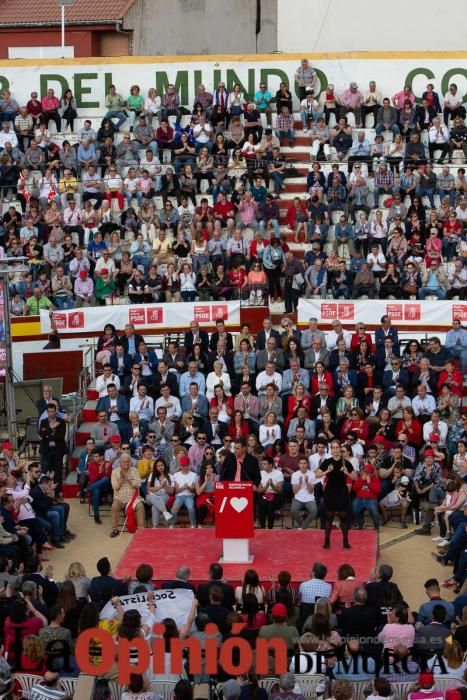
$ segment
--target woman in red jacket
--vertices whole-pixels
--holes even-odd
[[[326,370],[325,366],[322,362],[318,361],[315,366],[315,373],[312,374],[310,388],[312,397],[319,393],[319,386],[322,382],[327,385],[329,389],[329,396],[334,398],[334,390],[332,373]]]
[[[297,411],[299,407],[305,408],[307,418],[310,418],[310,407],[311,401],[310,397],[305,394],[305,385],[298,383],[295,387],[292,395],[288,397],[287,410],[287,415],[285,421],[285,428],[287,428],[291,420],[297,416]]]
[[[369,435],[369,425],[365,419],[362,409],[358,408],[352,408],[350,418],[346,419],[343,424],[341,429],[340,436],[342,441],[346,440],[349,433],[352,432],[357,433],[359,441],[366,443]]]
[[[368,350],[371,354],[372,348],[372,341],[370,333],[365,332],[365,325],[362,323],[356,323],[355,333],[351,337],[351,344],[350,349],[352,352],[356,351],[359,347],[362,340],[366,340],[368,346]]]
[[[248,422],[244,419],[242,411],[238,410],[235,410],[232,421],[228,428],[228,434],[235,440],[240,438],[247,439],[250,432],[250,428]]]
[[[420,423],[416,418],[412,407],[407,407],[403,409],[403,418],[397,422],[395,432],[396,436],[402,433],[406,434],[408,439],[408,443],[416,448],[420,447],[422,442],[422,428]]]
[[[214,388],[214,396],[210,402],[210,407],[217,407],[219,412],[218,419],[223,422],[229,424],[234,412],[234,402],[232,396],[227,396],[222,386],[218,385]]]
[[[299,244],[300,240],[300,234],[303,233],[303,241],[307,241],[307,230],[308,216],[306,210],[305,203],[301,201],[299,197],[295,197],[291,205],[288,207],[286,215],[286,222],[289,228],[294,231],[294,241]]]
[[[461,371],[455,368],[454,362],[449,359],[445,361],[444,370],[440,372],[437,385],[440,393],[443,384],[447,384],[452,392],[456,394],[462,399],[463,381],[463,376]]]

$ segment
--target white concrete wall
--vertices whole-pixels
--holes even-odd
[[[379,1],[354,0],[350,3],[343,0],[278,0],[278,34],[277,49],[284,52],[375,51],[445,51],[466,50],[467,5],[465,1],[454,5],[432,0],[392,0],[387,3]]]
[[[137,0],[125,18],[124,28],[133,30],[132,55],[182,55],[197,54],[201,55],[253,53],[270,52],[276,50],[277,34],[277,19],[276,12],[277,0],[261,0],[261,32],[256,36],[256,2],[252,0]]]

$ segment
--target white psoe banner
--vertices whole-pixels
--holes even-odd
[[[240,322],[240,302],[198,302],[128,305],[114,305],[58,311],[53,312],[53,316],[57,329],[65,333],[102,332],[106,323],[111,323],[120,331],[128,323],[134,324],[136,330],[153,329],[163,332],[178,328],[189,328],[191,320],[196,320],[202,326],[213,326],[217,320],[221,319],[225,321],[226,326],[238,326]],[[40,319],[41,325],[41,333],[48,333],[52,330],[48,311],[41,311]]]
[[[156,611],[155,617],[157,622],[161,622],[164,618],[173,618],[179,628],[185,625],[189,616],[193,603],[194,596],[192,591],[187,589],[168,589],[166,590],[157,590],[153,592]],[[119,599],[124,611],[135,609],[139,612],[143,621],[148,617],[147,593],[139,593],[122,596]],[[104,607],[100,614],[100,620],[110,620],[117,617],[115,606],[110,600]]]
[[[307,324],[310,318],[316,318],[318,322],[330,324],[334,320],[339,320],[345,324],[350,324],[362,322],[371,326],[379,326],[382,315],[388,315],[395,324],[407,325],[420,328],[435,326],[450,326],[453,319],[458,319],[464,324],[467,320],[467,304],[459,301],[441,301],[426,300],[422,301],[400,300],[363,300],[347,301],[343,299],[338,300],[300,299],[298,309],[298,324]]]

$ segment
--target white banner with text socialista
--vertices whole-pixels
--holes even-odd
[[[240,302],[198,302],[130,305],[113,305],[58,311],[53,312],[53,318],[58,331],[66,334],[102,331],[106,323],[111,323],[118,329],[123,329],[126,324],[132,323],[137,330],[154,330],[163,333],[172,329],[189,329],[190,321],[195,320],[202,326],[213,326],[217,320],[221,319],[225,321],[226,326],[238,327],[240,323]],[[48,311],[41,311],[41,333],[49,333],[51,329],[51,321]]]

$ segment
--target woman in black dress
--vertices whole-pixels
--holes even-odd
[[[315,473],[317,478],[326,477],[323,497],[325,512],[325,535],[324,548],[329,550],[332,524],[336,514],[339,518],[343,537],[343,546],[346,550],[351,548],[348,539],[348,531],[349,527],[348,514],[350,498],[349,478],[353,480],[357,477],[351,463],[345,460],[342,454],[341,446],[339,440],[333,440],[331,444],[331,457],[325,460]]]

